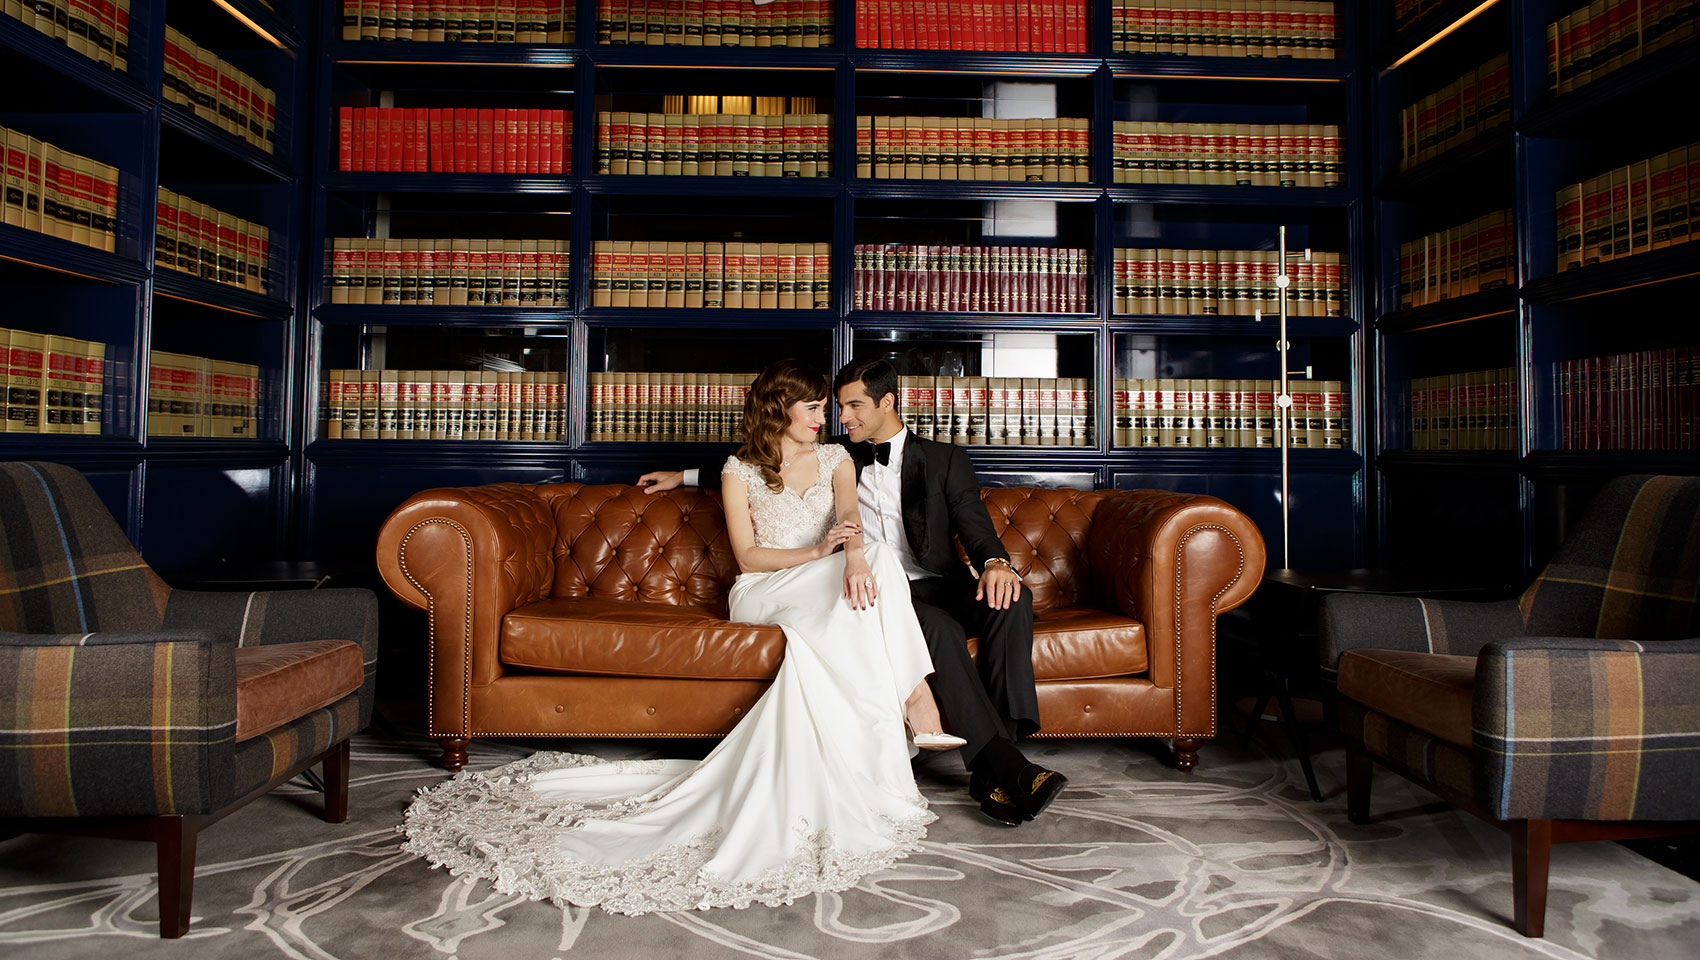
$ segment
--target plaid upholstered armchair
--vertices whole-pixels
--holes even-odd
[[[0,718],[0,838],[19,832],[66,833],[152,840],[158,848],[161,936],[181,937],[189,922],[197,834],[203,828],[318,763],[324,766],[327,821],[346,819],[349,736],[366,724],[372,712],[377,635],[375,596],[363,589],[207,594],[171,589],[146,566],[79,472],[61,464],[0,462]]]
[[[1342,723],[1348,742],[1348,812],[1355,822],[1367,820],[1372,764],[1383,764],[1509,832],[1513,840],[1514,923],[1528,937],[1543,935],[1548,863],[1552,843],[1667,835],[1700,829],[1700,665],[1700,478],[1634,476],[1614,479],[1602,489],[1552,561],[1519,598],[1494,604],[1341,594],[1326,598],[1321,623],[1325,667],[1337,667]]]

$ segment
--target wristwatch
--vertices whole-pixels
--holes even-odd
[[[982,570],[982,574],[989,571],[994,566],[1001,566],[1007,569],[1016,576],[1018,583],[1021,579],[1019,573],[1015,571],[1011,563],[1006,559],[994,557],[987,560],[984,565]]]

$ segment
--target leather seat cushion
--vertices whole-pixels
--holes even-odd
[[[363,680],[362,648],[356,643],[344,640],[323,640],[240,647],[234,651],[237,685],[235,741],[240,742],[268,732],[337,701],[361,688]]]
[[[504,617],[499,657],[504,665],[537,671],[629,677],[706,679],[771,680],[776,674],[786,643],[778,626],[731,623],[718,614],[693,606],[578,597],[549,599],[519,607]]]
[[[1035,619],[1033,660],[1036,680],[1040,682],[1113,678],[1142,674],[1149,669],[1147,642],[1143,625],[1120,614],[1086,606],[1065,606],[1053,608]],[[969,637],[970,653],[978,654],[978,638]]]
[[[1466,749],[1472,748],[1472,699],[1476,657],[1381,649],[1350,650],[1339,659],[1338,689],[1341,694],[1370,709]]]

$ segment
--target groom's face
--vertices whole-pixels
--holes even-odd
[[[840,421],[852,442],[883,442],[896,434],[900,425],[895,412],[895,397],[888,393],[877,401],[871,397],[862,381],[858,380],[845,385],[838,392]]]

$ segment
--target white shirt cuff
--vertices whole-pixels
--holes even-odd
[[[696,487],[700,486],[700,469],[694,468],[684,470],[681,483],[682,486]]]

